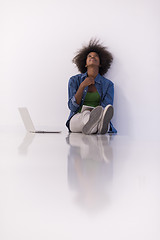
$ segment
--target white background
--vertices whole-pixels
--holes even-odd
[[[159,105],[160,101],[159,90],[160,85],[159,83],[160,75],[159,71],[160,37],[159,25],[160,19],[160,5],[159,0],[103,0],[95,1],[87,0],[75,1],[71,0],[67,1],[63,0],[29,0],[25,1],[21,0],[1,0],[0,3],[0,116],[0,125],[22,125],[17,109],[20,106],[27,106],[36,125],[61,126],[65,126],[65,122],[68,117],[69,111],[67,107],[67,88],[69,77],[78,73],[78,72],[72,61],[75,53],[81,46],[89,41],[91,37],[97,37],[105,44],[112,53],[114,57],[114,61],[106,77],[113,81],[115,85],[115,99],[114,103],[115,111],[113,122],[120,135],[127,135],[151,137],[160,136],[159,124],[160,120]]]

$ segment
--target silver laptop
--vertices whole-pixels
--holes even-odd
[[[58,130],[52,131],[54,130],[47,131],[49,130],[36,130],[32,121],[29,113],[26,107],[22,107],[18,108],[20,114],[23,121],[25,127],[28,132],[35,133],[60,133],[62,132]]]

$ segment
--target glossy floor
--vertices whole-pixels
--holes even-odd
[[[6,240],[15,239],[26,240],[30,239],[39,240],[43,239],[48,240],[104,240],[108,239],[111,240],[160,240],[160,141],[156,140],[140,140],[118,135],[98,135],[88,136],[81,134],[68,134],[67,130],[59,134],[26,134],[22,131],[1,131],[0,140],[0,240]]]

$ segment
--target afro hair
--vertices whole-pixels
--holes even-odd
[[[82,49],[81,49],[77,51],[77,55],[72,59],[73,63],[75,63],[78,69],[81,73],[85,73],[87,71],[86,62],[87,57],[90,52],[95,52],[99,55],[100,61],[99,73],[102,75],[103,75],[107,72],[110,67],[113,60],[113,58],[112,54],[108,51],[106,47],[99,43],[99,40],[93,39],[92,39],[88,42],[90,43],[86,46],[83,46]]]

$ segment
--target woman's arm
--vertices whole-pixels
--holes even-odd
[[[84,89],[88,86],[90,86],[90,85],[95,83],[94,80],[94,78],[88,77],[80,84],[80,85],[75,95],[76,103],[79,105],[81,102],[83,94]]]
[[[78,109],[82,100],[83,92],[87,85],[88,86],[92,84],[94,84],[94,79],[87,77],[79,86],[79,80],[74,76],[70,78],[68,85],[68,106],[71,111],[76,112]]]

